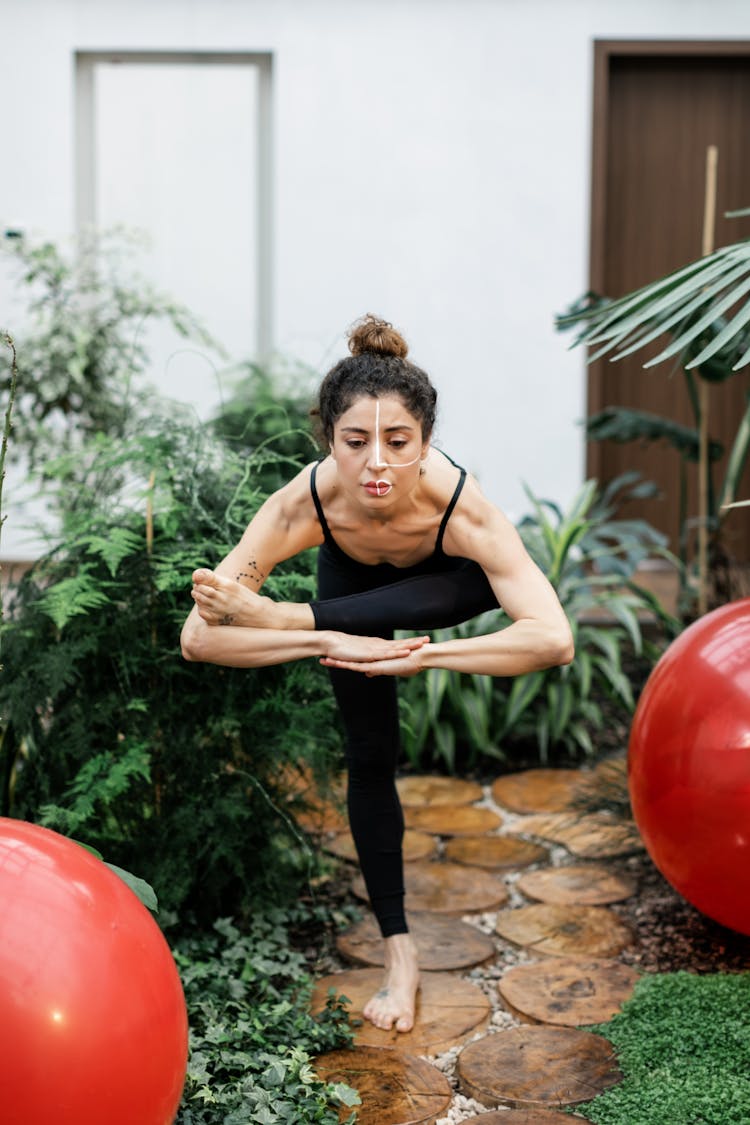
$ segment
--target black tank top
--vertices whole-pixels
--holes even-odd
[[[417,563],[403,568],[390,563],[366,564],[347,555],[335,541],[328,525],[316,487],[316,475],[319,462],[313,465],[310,481],[312,499],[323,532],[325,547],[341,561],[345,561],[349,569],[362,568],[370,573],[380,570],[385,575],[392,575],[395,571],[401,578],[414,574],[424,574],[443,568],[447,557],[443,550],[443,538],[447,524],[462,491],[466,477],[466,470],[454,462],[447,454],[443,454],[460,472],[458,482],[440,523],[433,553]]]

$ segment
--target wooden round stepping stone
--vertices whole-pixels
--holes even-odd
[[[349,1012],[354,1019],[363,1020],[362,1026],[355,1030],[354,1044],[393,1048],[418,1055],[439,1053],[464,1042],[487,1024],[491,1010],[490,1002],[482,990],[476,986],[450,973],[429,973],[422,977],[417,1002],[415,1027],[410,1031],[382,1030],[363,1018],[362,1012],[366,1004],[381,987],[383,978],[382,969],[366,968],[334,973],[318,981],[312,995],[311,1010],[315,1012],[324,1009],[330,987],[350,1001]]]
[[[396,783],[401,803],[405,807],[460,805],[467,805],[483,797],[482,787],[476,783],[463,779],[451,777],[409,776],[398,779]]]
[[[403,841],[403,862],[412,862],[419,859],[428,859],[436,854],[437,842],[432,835],[407,829],[404,834]],[[345,860],[352,862],[359,862],[353,838],[350,832],[337,834],[325,844],[325,850]]]
[[[487,1106],[505,1105],[524,1109],[561,1107],[589,1100],[622,1080],[611,1044],[601,1036],[570,1028],[531,1027],[512,1029],[485,1037],[466,1046],[458,1058],[457,1068],[460,1090]]]
[[[570,769],[531,769],[514,774],[506,775],[496,779],[491,788],[492,797],[500,805],[518,813],[556,812],[570,809],[575,802],[582,775],[581,771]]]
[[[514,825],[510,831],[537,836],[564,845],[572,854],[581,858],[612,858],[633,853],[644,848],[635,822],[616,818],[605,812],[579,815],[564,813],[528,816]]]
[[[500,912],[496,924],[496,932],[512,943],[546,956],[565,956],[587,958],[614,957],[633,942],[632,934],[625,924],[611,911],[604,907],[551,904],[541,903]]]
[[[542,1023],[575,1027],[609,1021],[631,995],[640,975],[636,970],[615,960],[583,960],[572,958],[554,958],[546,961],[522,964],[508,970],[497,984],[501,997],[513,1014],[525,1019]]]
[[[593,864],[568,865],[524,873],[517,882],[517,889],[529,898],[548,903],[591,905],[601,905],[621,901],[632,896],[637,888],[635,880],[625,875],[614,873],[604,866]]]
[[[442,806],[408,807],[404,809],[404,816],[407,827],[441,836],[480,836],[493,831],[502,825],[502,817],[489,808],[465,805],[463,806]]]
[[[458,916],[465,914],[493,910],[503,905],[508,900],[509,892],[502,882],[491,873],[477,868],[469,868],[455,863],[416,861],[405,866],[404,873],[406,895],[405,899],[406,909],[409,913],[428,912]],[[368,901],[368,896],[362,876],[358,875],[351,884],[353,893],[362,900]]]
[[[445,845],[445,856],[447,860],[470,866],[479,867],[496,871],[509,871],[548,860],[550,855],[547,850],[538,844],[508,836],[493,836],[491,837],[465,837],[452,839]]]
[[[445,1112],[451,1100],[452,1092],[449,1082],[442,1073],[426,1061],[402,1052],[386,1048],[361,1046],[356,1048],[332,1051],[318,1057],[315,1062],[315,1069],[319,1078],[326,1083],[345,1083],[359,1091],[362,1104],[356,1109],[357,1125],[430,1125]]]
[[[462,1125],[566,1125],[577,1121],[581,1122],[587,1120],[579,1115],[543,1109],[502,1110],[463,1119]]]
[[[320,836],[330,833],[342,833],[348,829],[348,819],[342,808],[334,802],[321,799],[307,801],[307,805],[294,812],[294,816],[298,824],[311,835]]]
[[[483,963],[495,955],[495,946],[490,936],[455,918],[431,914],[415,914],[408,917],[409,928],[418,947],[420,969],[427,971],[442,971],[462,969]],[[369,916],[337,936],[336,945],[340,953],[351,960],[370,965],[384,965],[383,939],[373,916]]]
[[[343,801],[345,795],[347,783],[347,772],[343,771],[329,777],[324,791],[323,784],[318,781],[311,766],[303,762],[287,763],[281,767],[278,778],[279,786],[291,797],[305,794],[312,798],[331,798]]]

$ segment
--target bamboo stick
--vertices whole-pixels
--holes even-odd
[[[709,517],[708,506],[709,484],[709,455],[710,383],[704,378],[699,378],[700,423],[699,428],[699,511],[698,534],[698,612],[700,616],[707,612],[708,603],[709,539]],[[706,152],[706,167],[702,247],[703,257],[713,252],[715,239],[718,149],[717,145],[708,145]]]

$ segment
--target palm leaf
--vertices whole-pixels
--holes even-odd
[[[747,406],[738,428],[729,455],[726,471],[718,508],[728,507],[734,500],[739,482],[744,470],[750,448],[750,393]]]
[[[557,319],[558,328],[566,328],[578,323],[583,328],[573,344],[600,345],[598,356],[610,350],[614,361],[633,352],[683,320],[686,326],[666,349],[644,366],[650,367],[687,350],[720,320],[722,313],[746,298],[730,322],[716,332],[696,356],[691,356],[689,366],[696,368],[733,343],[744,349],[746,341],[740,337],[750,321],[750,298],[745,297],[750,290],[750,240],[744,240],[725,247],[637,290],[620,298],[582,310],[576,310]],[[750,348],[746,348],[732,367],[736,370],[750,362]]]
[[[699,456],[699,435],[695,429],[665,417],[641,410],[615,406],[607,408],[590,417],[586,423],[586,436],[592,440],[610,440],[622,443],[637,441],[651,442],[664,440],[690,461],[698,462]],[[709,456],[711,461],[718,461],[723,454],[723,448],[719,442],[710,441]]]
[[[655,339],[675,324],[687,319],[695,312],[724,291],[726,287],[747,274],[747,265],[744,263],[727,271],[722,263],[721,267],[713,268],[703,275],[701,285],[696,294],[694,281],[692,277],[651,304],[641,301],[636,312],[622,320],[616,320],[617,330],[615,338],[607,328],[599,332],[594,332],[587,342],[594,344],[603,339],[612,339],[612,347],[635,334],[636,330],[642,330],[631,345],[619,351],[616,358],[622,358]],[[596,358],[611,348],[604,348],[597,354]],[[709,326],[704,323],[698,332]],[[714,279],[712,284],[706,284],[709,279]],[[646,287],[641,293],[649,292]],[[708,323],[715,319],[713,315]]]
[[[687,330],[679,336],[659,354],[644,365],[647,369],[666,359],[680,354],[707,329],[713,325],[717,319],[750,290],[750,281],[746,278],[744,282],[736,286],[715,303],[711,303],[705,313],[689,326]],[[704,362],[719,351],[728,338],[723,340],[724,332],[718,332],[700,354],[701,362]],[[732,327],[741,319],[744,326],[750,316],[750,301],[740,311],[731,323]],[[692,359],[686,366],[691,369],[697,365],[697,359]],[[738,328],[734,328],[730,336],[740,333]],[[705,302],[701,301],[699,307],[703,306]]]
[[[652,309],[657,298],[661,299],[665,293],[669,295],[671,305],[675,291],[679,297],[703,287],[716,275],[724,272],[729,268],[723,260],[717,262],[719,251],[714,255],[695,261],[643,287],[615,300],[609,299],[599,300],[586,307],[577,306],[570,312],[556,318],[557,328],[563,330],[582,322],[588,323],[574,343],[587,342],[605,338],[605,333],[626,314],[633,314],[634,310]],[[699,286],[695,285],[695,274],[700,274]],[[644,318],[639,316],[639,322]]]

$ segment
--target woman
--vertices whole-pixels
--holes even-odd
[[[426,374],[406,359],[408,345],[390,324],[368,315],[349,332],[350,356],[336,364],[321,383],[317,413],[329,455],[305,469],[264,503],[236,546],[214,571],[200,569],[193,574],[193,607],[182,632],[182,652],[187,659],[240,667],[255,667],[316,656],[328,667],[345,729],[350,822],[370,900],[385,941],[385,975],[382,987],[363,1012],[377,1027],[407,1031],[413,1026],[418,977],[417,953],[404,917],[401,845],[403,818],[395,786],[399,738],[395,678],[435,667],[495,676],[518,675],[573,660],[572,633],[553,589],[526,552],[514,527],[482,494],[475,481],[430,444],[437,396]],[[308,604],[276,603],[257,593],[276,563],[318,545],[319,600]],[[433,643],[426,634],[396,642],[393,629],[426,630],[457,623],[501,604],[513,623],[496,633]]]

